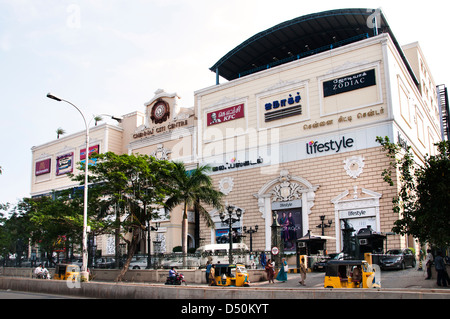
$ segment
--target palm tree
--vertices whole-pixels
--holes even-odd
[[[59,139],[60,135],[62,135],[66,133],[65,130],[61,129],[63,128],[58,128],[56,131],[57,135],[57,139]]]
[[[175,162],[175,168],[171,174],[171,195],[166,202],[166,206],[169,210],[174,208],[179,205],[184,204],[182,223],[182,252],[184,256],[184,261],[187,254],[188,223],[187,216],[188,208],[193,208],[199,212],[200,216],[202,216],[210,228],[214,228],[214,224],[208,212],[201,203],[209,205],[219,210],[223,209],[222,199],[223,194],[213,188],[211,177],[206,174],[211,171],[211,167],[207,165],[198,167],[191,171],[186,171],[185,165],[179,162]]]
[[[103,120],[104,119],[100,116],[96,116],[94,117],[95,125],[96,127],[97,125],[98,122]]]

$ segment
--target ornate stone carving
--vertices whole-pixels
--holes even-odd
[[[158,144],[156,150],[149,155],[152,156],[159,160],[169,160],[169,154],[173,153],[172,152],[171,150],[164,148],[163,144]]]
[[[363,169],[365,165],[363,156],[353,156],[348,158],[343,161],[344,165],[344,168],[349,176],[355,179],[359,177],[363,172]]]
[[[229,195],[233,189],[234,185],[234,178],[228,177],[224,177],[219,183],[219,190],[225,195]]]
[[[302,198],[302,192],[305,188],[299,184],[291,182],[291,177],[287,170],[281,170],[279,180],[280,184],[274,187],[272,192],[273,196],[272,200],[276,202],[276,201],[283,202],[297,200]]]

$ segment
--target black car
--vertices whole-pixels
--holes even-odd
[[[414,268],[416,265],[416,260],[412,250],[408,249],[392,249],[387,251],[387,252],[384,256],[380,258],[380,262],[379,265],[382,270],[388,269],[404,269],[408,266],[412,266]]]

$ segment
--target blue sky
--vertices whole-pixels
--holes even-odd
[[[253,35],[284,21],[307,14],[331,9],[356,7],[365,8],[382,8],[400,44],[419,41],[437,84],[450,85],[450,69],[446,49],[450,2],[438,0],[420,1],[330,1],[326,0],[311,2],[291,0],[270,1],[266,0],[127,0],[0,0],[0,165],[4,169],[0,179],[0,203],[17,203],[18,199],[29,196],[32,169],[31,147],[43,144],[56,138],[55,130],[61,126],[69,135],[85,128],[81,116],[68,105],[50,100],[45,96],[49,91],[76,104],[88,117],[104,113],[119,115],[144,110],[144,103],[151,99],[158,88],[181,95],[180,106],[193,107],[195,91],[215,84],[215,75],[208,68],[233,48]]]

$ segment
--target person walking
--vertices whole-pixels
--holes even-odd
[[[285,282],[287,281],[287,274],[288,266],[286,261],[285,258],[282,258],[281,266],[277,276],[276,278],[278,281]]]
[[[274,267],[272,262],[271,259],[269,259],[265,268],[265,269],[269,283],[274,283]]]
[[[301,280],[299,282],[301,285],[306,286],[305,283],[307,270],[306,269],[304,258],[303,256],[301,259],[300,268]]]
[[[430,249],[427,249],[427,253],[425,261],[426,265],[427,275],[426,280],[430,280],[432,277],[432,272],[433,256]]]
[[[205,275],[206,279],[206,280],[207,285],[210,281],[209,279],[210,277],[210,272],[212,265],[211,261],[209,260],[208,259],[207,263]]]
[[[442,252],[438,250],[435,260],[435,266],[437,274],[437,285],[440,286],[447,287],[446,268],[444,260],[442,256]]]
[[[209,284],[210,286],[214,286],[215,284],[215,265],[213,264],[210,269],[209,278]]]

